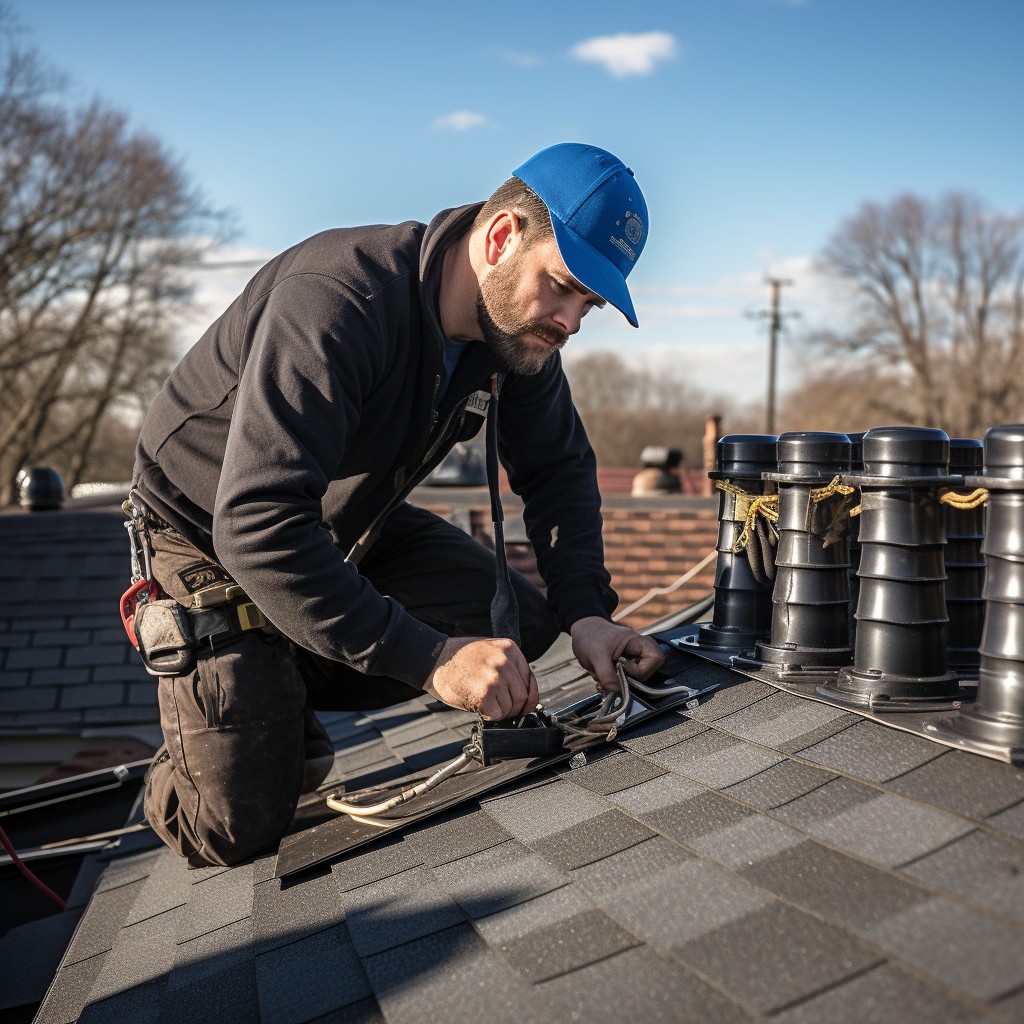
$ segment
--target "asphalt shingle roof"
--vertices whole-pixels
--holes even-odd
[[[237,867],[193,870],[166,849],[109,851],[107,867],[37,1017],[38,1022],[203,1020],[288,1022],[385,1021],[394,1024],[455,1021],[761,1021],[1012,1021],[1024,1019],[1024,777],[1022,770],[880,726],[851,713],[804,700],[705,662],[686,672],[716,675],[725,685],[695,709],[667,712],[572,767],[562,764],[283,880],[274,853]],[[387,765],[401,773],[466,733],[467,717],[425,699],[381,713],[323,715],[339,747],[336,769],[355,785]],[[542,684],[561,686],[582,671],[562,657],[542,673]]]

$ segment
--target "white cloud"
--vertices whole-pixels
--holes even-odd
[[[433,129],[442,130],[467,131],[481,127],[488,123],[488,119],[484,114],[468,110],[458,110],[435,118],[432,123]]]
[[[593,37],[576,44],[570,51],[571,56],[578,60],[599,64],[615,77],[652,74],[658,62],[673,59],[677,54],[677,44],[674,35],[664,32],[635,33],[620,33],[616,35]]]

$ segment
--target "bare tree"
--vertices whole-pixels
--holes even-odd
[[[705,416],[709,413],[729,412],[727,403],[702,395],[675,375],[631,367],[615,353],[598,351],[567,359],[566,369],[574,400],[600,464],[606,466],[637,466],[644,446],[655,445],[683,448],[687,465],[701,466]]]
[[[190,300],[185,273],[208,247],[226,235],[224,215],[209,211],[174,159],[154,137],[130,128],[124,115],[96,101],[78,110],[64,106],[59,81],[32,53],[16,49],[8,35],[0,38],[0,502],[10,502],[14,479],[21,465],[46,459],[74,484],[88,468],[104,421],[150,393],[173,363],[173,325]]]
[[[867,203],[835,232],[820,256],[819,266],[842,285],[852,313],[852,327],[846,332],[818,332],[817,339],[831,353],[857,353],[903,371],[909,386],[895,415],[907,421],[944,427],[950,433],[978,436],[993,422],[1019,418],[1024,382],[1021,378],[1024,330],[1024,216],[991,212],[976,197],[954,192],[935,202],[902,194],[885,205]]]

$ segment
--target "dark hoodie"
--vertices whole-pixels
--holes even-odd
[[[306,649],[364,671],[422,687],[447,637],[412,617],[394,600],[379,594],[357,570],[358,555],[373,538],[363,535],[460,441],[476,434],[483,422],[490,375],[500,368],[486,345],[470,343],[437,409],[433,408],[444,369],[438,301],[443,251],[471,227],[478,205],[441,213],[427,226],[416,222],[325,231],[289,249],[266,264],[174,370],[147,414],[137,450],[134,481],[144,500],[191,542],[222,565],[282,632]],[[506,375],[501,391],[499,450],[513,488],[525,501],[524,519],[552,605],[564,629],[584,615],[608,616],[616,601],[604,568],[595,462],[556,354],[536,376]]]

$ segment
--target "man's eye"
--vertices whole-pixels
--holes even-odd
[[[561,294],[565,294],[570,290],[567,284],[555,278],[551,278],[552,285],[555,291]]]

